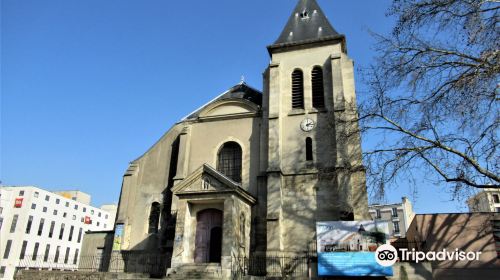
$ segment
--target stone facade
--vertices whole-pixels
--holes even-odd
[[[254,255],[295,255],[314,251],[316,221],[369,219],[364,168],[362,164],[360,139],[355,120],[357,116],[353,61],[347,56],[345,37],[334,30],[314,0],[300,0],[279,40],[267,48],[272,60],[263,75],[263,93],[242,82],[191,113],[176,124],[142,156],[132,162],[124,175],[116,224],[124,227],[121,250],[166,253],[172,256],[170,273],[179,272],[185,267],[216,261],[224,278],[229,277],[231,259]],[[300,69],[302,76],[296,81],[295,71]],[[222,246],[217,252],[213,246]],[[215,236],[221,240],[214,241]]]

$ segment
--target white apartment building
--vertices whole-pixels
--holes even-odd
[[[406,232],[412,221],[415,215],[413,211],[412,205],[410,201],[407,197],[403,197],[401,203],[385,204],[375,204],[369,205],[369,213],[373,220],[387,221],[389,225],[389,232],[391,237],[395,239],[399,238],[403,238],[406,236]]]
[[[42,269],[55,268],[63,270],[75,270],[78,266],[83,236],[87,231],[113,230],[116,213],[116,205],[113,211],[109,212],[81,202],[74,196],[64,196],[32,186],[12,187],[0,186],[0,279],[5,280],[13,279],[16,269]],[[90,200],[90,195],[80,192],[80,197]],[[105,209],[112,210],[112,206],[107,205]]]
[[[486,188],[476,194],[468,199],[467,202],[470,212],[500,212],[500,189]]]

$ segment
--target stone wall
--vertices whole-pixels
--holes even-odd
[[[129,280],[136,279],[149,279],[149,275],[138,274],[124,273],[93,272],[69,271],[48,271],[26,270],[20,270],[16,275],[13,280],[112,280],[110,279],[116,280],[125,279]]]

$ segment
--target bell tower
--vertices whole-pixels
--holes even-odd
[[[302,253],[314,249],[316,221],[360,220],[369,218],[365,179],[365,170],[362,164],[360,139],[355,120],[357,116],[353,62],[347,55],[345,36],[336,32],[315,0],[300,0],[294,10],[281,34],[274,44],[267,47],[272,60],[264,74],[264,87],[262,143],[268,143],[263,148],[261,157],[265,159],[261,170],[267,176],[266,229],[268,254],[274,252]]]

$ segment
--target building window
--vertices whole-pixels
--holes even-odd
[[[72,241],[73,234],[74,228],[74,226],[71,226],[70,229],[68,241]]]
[[[101,212],[98,212],[98,217],[101,217]]]
[[[64,260],[65,265],[66,264],[68,263],[68,262],[70,250],[69,246],[68,248],[67,246]]]
[[[304,90],[303,73],[301,70],[297,69],[292,73],[292,108],[295,109],[304,109]]]
[[[96,226],[99,226],[100,224],[100,222],[98,222],[97,221]]]
[[[33,216],[30,215],[28,219],[28,220],[25,233],[28,234],[30,233],[31,228],[33,220]]]
[[[37,198],[39,197],[39,192],[34,192],[34,197]]]
[[[44,218],[42,218],[41,217],[39,226],[38,231],[38,236],[41,236],[43,231],[44,222]]]
[[[55,221],[51,221],[51,223],[48,237],[51,238],[52,238],[55,225]]]
[[[306,160],[308,161],[312,161],[313,159],[313,146],[312,139],[309,137],[307,137],[306,140]]]
[[[79,244],[81,242],[82,234],[82,228],[79,228],[79,231],[77,241]]]
[[[59,204],[60,203],[60,199],[58,197],[56,200],[56,204]]]
[[[65,211],[63,214],[63,218],[66,218],[67,217],[67,213]]]
[[[22,191],[19,191],[19,196],[24,196],[24,190],[20,190]]]
[[[50,196],[48,195],[46,195],[45,198],[46,201],[49,201],[50,200]]]
[[[66,202],[65,205],[65,207],[69,207],[69,202]]]
[[[72,220],[76,220],[76,215],[73,215],[72,218]]]
[[[32,257],[32,260],[36,260],[37,258],[38,251],[39,247],[39,242],[36,242],[34,246]]]
[[[5,274],[6,268],[6,266],[1,266],[0,269],[0,278],[3,278]]]
[[[398,217],[398,213],[397,208],[392,208],[392,217]]]
[[[235,142],[226,142],[222,147],[219,152],[218,157],[217,170],[219,171],[234,181],[238,183],[242,181],[241,177],[242,167],[242,150],[239,144]]]
[[[21,250],[19,258],[21,260],[25,258],[25,255],[28,241],[23,241]]]
[[[381,218],[381,213],[380,209],[376,209],[376,218],[379,219]]]
[[[63,237],[65,224],[63,223],[62,222],[59,235],[59,238],[61,241]]]
[[[0,217],[0,230],[1,230],[3,223],[3,217]]]
[[[75,252],[73,262],[74,265],[76,265],[78,260],[79,250],[80,249],[76,249]]]
[[[106,214],[105,217],[105,219],[108,219],[108,214]]]
[[[36,209],[36,205],[37,204],[33,203],[32,202],[31,209],[35,210]]]
[[[76,201],[77,198],[75,197],[70,198],[74,201]]]
[[[53,210],[53,215],[57,215],[58,211],[57,210]]]
[[[85,214],[86,211],[86,207],[83,207],[83,211]]]
[[[400,222],[393,222],[394,230],[395,233],[399,233],[400,232],[399,223]]]
[[[0,207],[0,214],[4,213],[3,212],[3,207]]]
[[[46,247],[43,260],[45,262],[49,261],[48,260],[50,249],[50,244],[47,244]]]
[[[93,215],[94,214],[94,210],[93,209],[89,212]]]
[[[75,204],[74,207],[75,210],[78,210],[78,205]]]
[[[17,224],[19,216],[20,215],[15,214],[17,215],[14,215],[12,221],[10,229],[10,233],[14,233],[16,229]]]
[[[497,194],[493,194],[492,197],[493,195],[493,199],[494,203],[500,203],[500,196]]]
[[[160,210],[160,203],[156,202],[154,202],[151,207],[150,211],[149,222],[149,226],[148,233],[157,233],[158,231],[159,224]]]
[[[47,212],[47,207],[43,207],[42,211],[45,212]]]
[[[324,108],[325,106],[324,95],[323,74],[322,68],[318,66],[317,66],[313,68],[312,73],[312,99],[313,107],[316,108]]]
[[[58,246],[57,245],[55,254],[54,258],[54,262],[57,263],[59,259],[60,251],[60,246]]]
[[[5,250],[4,252],[3,259],[8,259],[9,257],[10,251],[12,244],[12,240],[8,240],[6,244]]]

